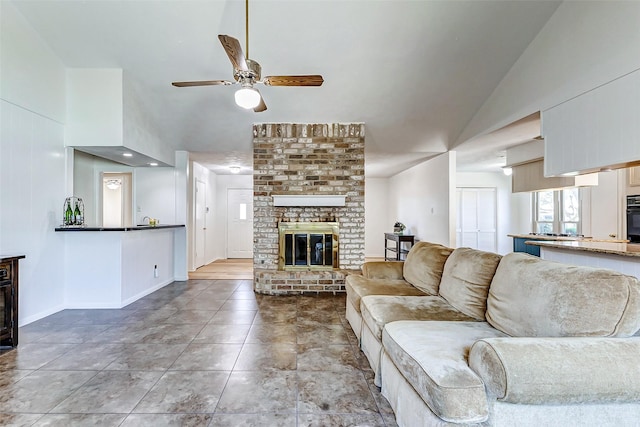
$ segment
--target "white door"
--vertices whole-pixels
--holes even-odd
[[[194,232],[195,250],[195,267],[197,268],[204,265],[206,261],[205,253],[206,249],[205,245],[206,237],[206,186],[204,182],[196,180],[195,195],[195,228]]]
[[[497,247],[497,232],[496,228],[497,220],[496,215],[497,207],[496,188],[457,188],[457,202],[458,206],[457,213],[457,247],[468,247],[485,251],[496,252]]]
[[[253,258],[253,189],[229,189],[227,200],[227,258]]]

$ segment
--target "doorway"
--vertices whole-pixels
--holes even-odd
[[[497,192],[495,187],[489,188],[457,188],[457,225],[456,229],[457,235],[457,247],[469,247],[475,249],[491,252],[497,252]]]
[[[253,258],[253,189],[228,189],[227,198],[227,258]]]
[[[195,267],[197,268],[203,266],[206,262],[205,252],[206,250],[206,214],[207,210],[206,203],[206,184],[202,181],[196,179],[195,196],[195,228],[194,232],[195,246]]]
[[[132,225],[132,173],[114,173],[104,172],[102,175],[102,227],[115,228],[127,227]]]

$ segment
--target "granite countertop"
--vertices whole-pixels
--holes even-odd
[[[174,225],[168,225],[158,225],[154,226],[144,225],[124,227],[62,227],[54,228],[56,232],[67,232],[74,231],[72,232],[93,231],[126,231],[149,230],[159,229],[178,228],[182,228],[186,226],[182,224]]]
[[[536,246],[570,250],[591,252],[605,254],[609,254],[634,257],[640,257],[640,244],[624,243],[605,241],[591,241],[587,240],[579,241],[528,241],[524,243]]]
[[[522,238],[530,240],[534,240],[557,241],[575,241],[589,239],[591,238],[578,237],[574,236],[550,236],[544,235],[522,234],[508,234],[509,237]]]
[[[592,237],[563,236],[532,235],[530,234],[508,234],[509,238],[510,237],[520,238],[529,240],[550,241],[583,241],[598,242],[621,243],[626,243],[629,241],[625,239],[596,239]]]

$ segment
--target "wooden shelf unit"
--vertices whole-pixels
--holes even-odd
[[[407,235],[392,233],[385,233],[385,242],[384,246],[385,252],[385,261],[402,261],[406,259],[406,255],[414,243],[415,235]],[[389,246],[390,241],[394,242],[394,245]]]

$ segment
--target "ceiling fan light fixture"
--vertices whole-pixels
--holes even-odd
[[[260,102],[261,97],[259,93],[256,89],[249,87],[243,87],[235,92],[235,100],[237,105],[243,108],[248,109],[252,109],[258,106]]]

